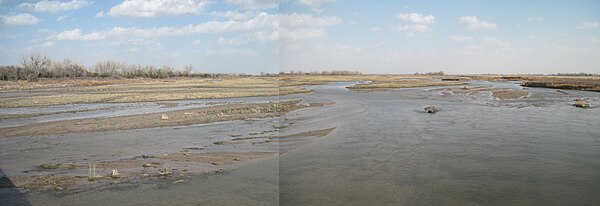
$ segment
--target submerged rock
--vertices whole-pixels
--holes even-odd
[[[573,104],[577,107],[583,108],[587,108],[591,106],[590,105],[588,101],[589,100],[583,99],[575,99],[575,104]]]
[[[440,109],[436,107],[432,106],[427,106],[429,107],[425,107],[424,109],[426,113],[435,113],[439,111],[440,111]]]
[[[57,169],[60,165],[60,164],[44,163],[46,164],[42,164],[39,166],[43,169]]]

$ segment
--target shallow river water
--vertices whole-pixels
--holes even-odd
[[[34,205],[285,205],[600,205],[600,114],[599,108],[582,109],[572,106],[573,98],[588,97],[592,103],[600,101],[600,92],[567,91],[568,96],[551,89],[529,88],[530,95],[523,99],[502,101],[493,99],[487,94],[468,96],[459,95],[443,96],[434,88],[420,88],[361,93],[348,91],[344,88],[349,82],[310,87],[316,91],[308,94],[290,95],[281,98],[299,98],[314,102],[332,101],[337,103],[325,107],[296,110],[282,117],[292,124],[283,130],[283,134],[337,127],[327,137],[292,150],[286,150],[280,156],[245,162],[238,168],[221,174],[195,176],[178,185],[157,182],[100,191],[92,191],[61,196],[47,193],[12,194],[15,200]],[[180,135],[203,134],[225,128],[250,127],[240,121],[192,127],[180,131]],[[477,85],[523,89],[518,84],[502,83],[471,82]],[[440,107],[441,111],[435,114],[426,114],[421,110],[430,104]]]

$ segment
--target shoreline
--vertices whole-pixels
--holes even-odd
[[[75,133],[98,132],[116,131],[163,127],[176,126],[184,126],[217,122],[255,118],[264,118],[277,116],[295,109],[300,100],[293,100],[277,103],[247,104],[231,104],[200,108],[177,110],[165,112],[111,117],[104,117],[83,119],[65,120],[36,123],[14,127],[0,128],[0,138],[23,136],[55,135]],[[167,115],[168,119],[162,119],[162,114]]]

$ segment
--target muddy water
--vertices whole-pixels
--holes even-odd
[[[283,205],[596,205],[600,204],[600,117],[600,109],[580,109],[570,105],[575,97],[588,97],[594,102],[600,102],[600,93],[572,91],[567,96],[550,89],[528,89],[530,96],[524,99],[509,101],[496,101],[486,94],[465,97],[458,95],[442,98],[437,91],[422,89],[405,89],[395,91],[367,93],[349,93],[342,90],[322,92],[314,95],[332,99],[338,103],[362,105],[355,109],[361,111],[346,118],[342,117],[337,121],[342,123],[328,138],[316,144],[287,153],[280,157],[280,200]],[[515,88],[522,89],[516,84],[494,84],[474,81],[473,85]],[[429,104],[440,107],[442,111],[434,115],[422,113],[421,109]],[[332,114],[340,114],[346,111],[332,111]],[[346,95],[337,96],[338,92]]]
[[[336,127],[334,131],[323,139],[288,150],[288,145],[264,145],[263,151],[285,151],[282,155],[242,163],[239,167],[219,174],[195,175],[186,178],[183,184],[155,181],[140,185],[62,195],[50,193],[31,193],[16,196],[14,191],[0,190],[0,199],[16,198],[35,205],[241,205],[600,205],[600,147],[600,108],[581,109],[571,106],[574,98],[587,97],[593,102],[600,102],[600,93],[569,91],[569,95],[561,94],[552,89],[531,88],[529,98],[501,101],[493,99],[489,93],[467,96],[457,95],[443,96],[434,88],[403,89],[394,91],[361,93],[347,91],[344,87],[347,83],[336,83],[328,85],[311,87],[316,91],[309,94],[289,95],[282,98],[301,98],[308,102],[337,102],[325,107],[296,110],[276,120],[288,125],[280,135]],[[2,139],[0,167],[10,175],[52,158],[69,158],[67,154],[82,153],[93,147],[86,158],[100,160],[114,154],[132,156],[151,150],[167,152],[193,144],[210,150],[211,143],[230,133],[244,133],[261,130],[272,124],[273,119],[255,121],[239,121],[191,127],[151,129],[134,131],[26,139]],[[514,83],[472,82],[472,86],[489,86],[522,89]],[[442,109],[438,114],[423,114],[422,107],[434,105]],[[108,147],[114,141],[124,142],[113,147]]]

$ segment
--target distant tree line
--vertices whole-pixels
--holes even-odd
[[[558,73],[554,75],[551,76],[599,76],[599,74],[589,73],[579,72],[581,73]]]
[[[413,75],[431,75],[442,76],[446,74],[442,71],[437,71],[439,72],[433,72],[421,73],[417,72]]]
[[[279,74],[282,75],[358,75],[362,74],[361,72],[357,71],[339,70],[329,71],[319,71],[321,72],[314,71],[310,72],[296,71],[292,70],[288,72],[281,71]]]
[[[132,78],[158,78],[181,77],[213,77],[225,75],[226,74],[217,74],[195,73],[191,65],[185,65],[180,71],[169,66],[165,66],[158,68],[151,65],[130,65],[113,61],[104,61],[96,63],[92,69],[88,69],[85,65],[79,64],[67,59],[61,62],[53,61],[45,56],[38,54],[31,54],[29,55],[23,55],[19,62],[19,66],[0,66],[0,80],[23,80],[36,81],[40,78],[72,78],[95,77]]]

